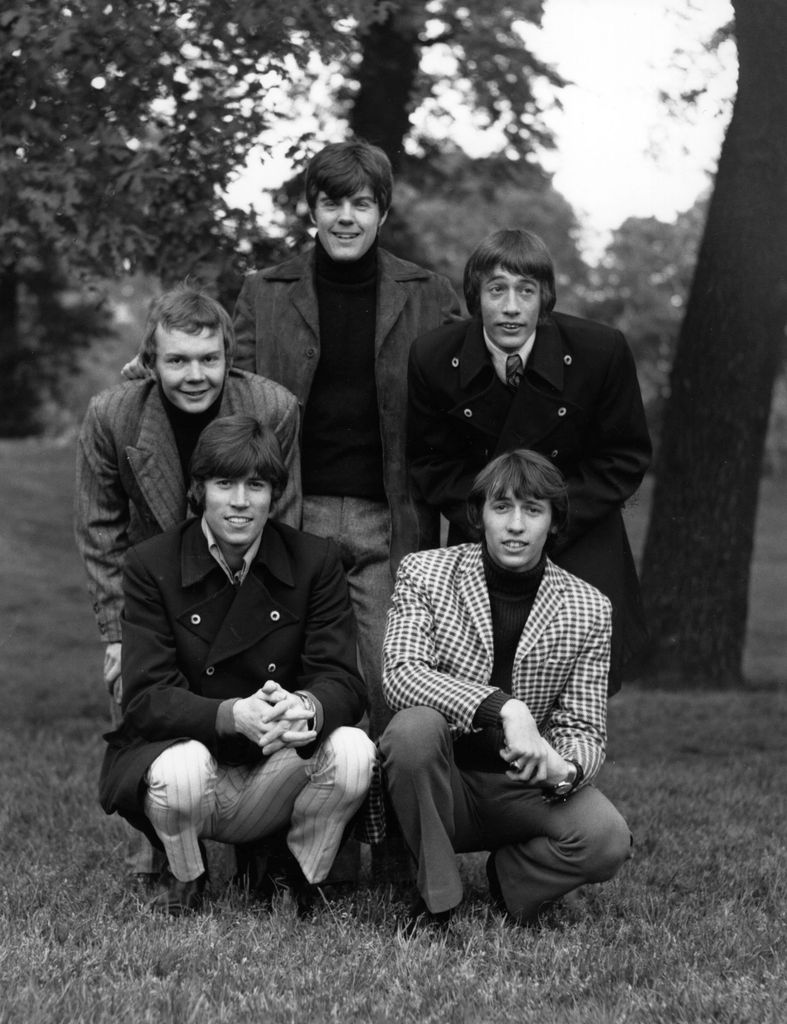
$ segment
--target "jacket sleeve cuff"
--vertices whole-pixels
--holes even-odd
[[[475,711],[472,724],[474,728],[495,727],[500,727],[500,712],[505,703],[512,699],[511,695],[495,688],[484,700]]]
[[[216,717],[216,729],[217,735],[223,737],[237,735],[237,731],[235,727],[233,708],[235,704],[240,698],[235,698],[222,701],[219,705]]]

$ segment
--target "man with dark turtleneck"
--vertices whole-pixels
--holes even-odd
[[[121,700],[121,613],[123,605],[122,574],[127,550],[186,518],[188,465],[201,430],[217,416],[246,412],[273,429],[281,446],[290,481],[277,507],[277,518],[291,526],[300,524],[299,410],[294,396],[278,383],[232,368],[235,341],[232,324],[226,311],[209,296],[184,285],[165,293],[152,304],[144,331],[139,362],[147,376],[108,389],[91,399],[77,445],[77,474],[75,496],[75,527],[77,544],[85,566],[99,632],[105,645],[103,679],[112,697],[115,715]],[[150,882],[154,865],[149,851],[128,863],[133,873]]]
[[[482,541],[412,554],[401,562],[384,644],[383,692],[395,713],[379,743],[391,798],[408,847],[416,861],[419,896],[405,923],[405,929],[446,928],[464,893],[455,853],[488,850],[487,871],[492,899],[516,924],[534,924],[543,908],[584,883],[609,880],[630,855],[631,838],[626,823],[610,802],[591,784],[605,760],[607,682],[612,627],[610,602],[599,590],[555,565],[545,553],[565,528],[568,517],[567,486],[559,470],[537,452],[519,449],[496,458],[476,476],[467,503],[467,519]]]
[[[413,501],[407,477],[405,446],[408,353],[415,336],[458,318],[459,304],[448,280],[391,254],[378,246],[378,234],[391,206],[393,183],[390,162],[381,149],[361,140],[328,145],[313,157],[306,172],[306,199],[318,234],[314,248],[281,264],[247,276],[233,315],[239,348],[235,364],[277,380],[296,395],[303,410],[302,452],[303,530],[334,538],[341,552],[359,632],[359,660],[369,694],[371,735],[378,736],[391,716],[382,696],[380,653],[396,566],[406,553],[438,543],[437,517]]]

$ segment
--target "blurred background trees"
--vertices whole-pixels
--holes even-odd
[[[544,114],[559,102],[563,79],[537,57],[531,43],[547,0],[483,0],[460,6],[444,0],[264,0],[144,0],[134,5],[102,0],[6,0],[0,23],[0,436],[66,432],[77,424],[89,394],[116,379],[117,368],[135,344],[144,307],[161,286],[191,274],[232,307],[244,270],[274,262],[310,241],[298,172],[321,144],[354,131],[385,147],[398,173],[394,212],[384,229],[384,245],[446,274],[459,287],[464,260],[477,241],[497,226],[520,223],[542,234],[557,260],[559,308],[615,324],[624,331],[635,353],[658,452],[655,504],[644,564],[644,586],[655,638],[651,671],[660,678],[739,682],[754,517],[761,470],[777,470],[787,462],[787,388],[780,373],[787,304],[784,263],[787,209],[786,12],[782,0],[734,0],[736,24],[722,27],[711,47],[733,33],[739,50],[740,86],[713,191],[668,224],[652,218],[629,218],[614,232],[603,254],[588,262],[582,253],[577,216],[543,167],[553,143]],[[296,175],[270,196],[276,216],[265,218],[227,196],[252,152],[266,160],[276,126]],[[481,158],[462,149],[452,131],[458,110],[476,133],[497,140]],[[318,127],[303,131],[297,115],[307,109]]]

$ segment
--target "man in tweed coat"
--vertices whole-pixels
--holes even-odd
[[[543,552],[558,537],[567,520],[566,485],[559,471],[543,455],[520,449],[494,459],[476,478],[468,502],[469,521],[483,533],[482,542],[417,553],[403,560],[398,575],[384,646],[384,693],[395,714],[380,743],[391,799],[409,848],[417,862],[417,883],[421,898],[412,909],[407,926],[446,925],[452,910],[462,901],[462,885],[454,853],[490,849],[487,870],[492,897],[518,924],[535,921],[541,909],[583,883],[609,880],[629,856],[631,838],[624,819],[592,784],[605,758],[606,685],[611,633],[610,602],[597,589],[553,564]]]
[[[213,299],[187,286],[164,293],[151,307],[141,345],[141,362],[153,375],[107,389],[92,399],[84,420],[77,446],[75,503],[75,529],[77,545],[85,566],[98,628],[105,646],[104,681],[117,706],[121,699],[121,614],[123,606],[122,575],[127,549],[175,525],[185,518],[188,462],[201,429],[216,417],[242,412],[254,415],[263,425],[272,427],[281,446],[290,481],[277,506],[277,519],[298,527],[301,514],[298,401],[282,386],[259,376],[231,368],[235,342],[232,324],[227,312]],[[131,867],[143,875],[152,869],[147,855]]]

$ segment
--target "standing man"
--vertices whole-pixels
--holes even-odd
[[[132,549],[127,556],[124,578],[123,640],[125,677],[122,725],[109,736],[99,792],[106,813],[118,812],[164,847],[171,875],[167,888],[153,900],[153,909],[176,915],[201,907],[208,874],[198,842],[204,837],[235,844],[256,842],[286,829],[286,844],[293,858],[299,909],[307,909],[309,888],[326,878],[347,825],[369,789],[375,748],[363,731],[352,727],[366,710],[365,691],[356,665],[355,632],[346,584],[334,545],[269,519],[288,482],[276,434],[249,414],[218,418],[201,433],[191,461],[190,509],[197,516]]]
[[[610,694],[619,690],[624,662],[635,655],[646,639],[636,571],[621,512],[624,502],[637,490],[650,463],[651,447],[633,358],[622,334],[611,327],[553,311],[556,296],[554,267],[550,254],[540,237],[525,230],[503,230],[490,235],[472,252],[464,272],[465,297],[471,319],[432,331],[416,340],[410,354],[408,432],[411,476],[418,496],[449,519],[449,544],[469,540],[475,535],[466,515],[466,499],[476,474],[496,455],[522,446],[544,454],[563,472],[568,484],[570,515],[567,529],[552,554],[554,562],[597,587],[610,598],[613,608],[613,637],[609,684]]]
[[[384,692],[395,714],[380,742],[391,798],[409,848],[416,861],[420,901],[411,909],[408,930],[425,925],[444,927],[463,896],[455,852],[491,850],[487,865],[491,896],[516,923],[534,923],[541,909],[582,884],[610,879],[630,854],[631,837],[622,816],[592,784],[604,760],[606,732],[606,690],[611,630],[610,603],[598,590],[553,564],[544,552],[559,540],[569,512],[565,484],[560,472],[543,455],[521,449],[495,458],[476,478],[468,499],[468,522],[482,535],[482,542],[411,554],[400,565],[384,648]]]
[[[415,337],[458,316],[458,301],[447,280],[378,247],[378,233],[391,207],[393,183],[390,162],[382,150],[361,140],[326,145],[311,161],[306,172],[306,200],[318,234],[314,248],[279,265],[251,274],[243,283],[234,316],[238,347],[237,364],[280,382],[297,396],[303,411],[302,443],[303,529],[337,539],[359,629],[359,656],[369,693],[372,736],[379,735],[391,715],[381,695],[381,649],[395,569],[405,553],[437,543],[437,517],[412,500],[406,469],[406,379],[409,348]]]
[[[75,507],[76,541],[87,572],[89,590],[104,648],[104,681],[117,707],[122,698],[121,651],[122,575],[127,549],[185,519],[188,465],[200,431],[218,415],[247,412],[274,430],[282,449],[290,481],[277,507],[279,518],[296,526],[300,518],[298,429],[300,419],[296,400],[282,385],[233,368],[234,334],[228,314],[216,301],[192,288],[183,286],[167,292],[152,304],[144,331],[140,360],[148,376],[107,389],[92,399],[82,426],[77,448]],[[150,850],[131,866],[134,873],[145,876],[154,873]]]

